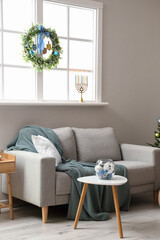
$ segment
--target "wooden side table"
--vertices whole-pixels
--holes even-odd
[[[97,185],[101,185],[112,186],[112,190],[113,194],[115,208],[117,219],[119,233],[119,237],[122,238],[123,238],[123,234],[121,220],[120,214],[118,197],[117,190],[117,186],[125,184],[128,181],[125,177],[117,175],[113,176],[114,177],[110,180],[102,180],[95,176],[96,175],[92,176],[81,177],[77,179],[80,182],[84,183],[80,199],[76,215],[74,225],[74,229],[76,229],[78,223],[82,208],[86,193],[88,185],[89,184]]]
[[[3,203],[0,203],[0,212],[2,208],[6,208],[9,207],[10,209],[10,219],[13,220],[14,218],[13,212],[13,208],[12,195],[11,188],[10,173],[12,173],[16,171],[16,163],[15,156],[10,154],[5,154],[7,153],[0,152],[0,173],[5,173],[7,174],[8,186],[8,193],[9,203],[8,205]]]

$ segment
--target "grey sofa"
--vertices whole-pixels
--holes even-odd
[[[66,127],[54,129],[54,130],[57,135],[62,146],[65,159],[71,158],[80,161],[96,162],[99,159],[110,158],[114,160],[117,164],[121,164],[127,167],[131,194],[148,192],[153,190],[155,203],[158,203],[158,192],[160,188],[160,149],[151,147],[128,144],[123,144],[119,145],[115,136],[113,128],[108,127],[104,128],[93,128],[87,129]],[[43,222],[47,223],[48,206],[68,204],[71,190],[71,178],[66,174],[62,172],[56,172],[55,163],[55,158],[48,158],[44,155],[36,153],[21,151],[10,151],[9,153],[16,155],[16,173],[12,174],[11,178],[12,188],[12,195],[17,198],[33,204],[42,207],[42,214]],[[2,191],[7,194],[7,180],[5,176],[3,176],[2,183]]]

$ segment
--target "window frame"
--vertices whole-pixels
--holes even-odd
[[[71,6],[75,6],[87,8],[91,8],[96,10],[96,33],[95,60],[95,101],[88,101],[87,100],[88,104],[94,105],[94,103],[102,103],[102,30],[103,8],[103,4],[104,3],[87,0],[46,0],[55,3],[65,4]],[[59,101],[43,100],[43,71],[41,72],[35,72],[36,84],[36,97],[35,101],[32,101],[34,103],[38,103],[38,105],[42,103],[51,104],[58,103],[63,105],[62,102],[66,105],[68,103],[74,103],[75,101],[68,100],[64,101]],[[44,23],[43,22],[43,0],[34,0],[35,8],[35,16],[34,23],[38,22],[40,24]],[[2,17],[1,18],[2,23],[1,24],[1,28],[0,32],[2,36],[4,31],[3,28],[3,0],[2,1],[0,0]],[[27,103],[31,103],[31,101],[26,101],[17,100],[20,104],[24,102]],[[3,47],[2,49],[2,62],[1,66],[4,66],[3,57]],[[2,98],[3,96],[4,91],[4,86],[2,86]],[[4,76],[3,70],[4,68],[2,67],[2,76],[4,80]],[[9,102],[6,100],[0,100],[0,104],[2,102]],[[1,44],[1,48],[3,45],[3,38],[2,39]],[[12,32],[20,33],[21,32],[11,31]],[[57,70],[61,70],[61,68],[57,68]],[[25,68],[32,68],[29,66]],[[18,67],[22,67],[23,66],[19,66],[15,65]],[[8,29],[7,32],[9,32]],[[68,43],[69,45],[69,40]],[[3,85],[3,80],[2,82]],[[10,101],[13,102],[15,101]]]

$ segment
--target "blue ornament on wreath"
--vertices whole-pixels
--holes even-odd
[[[55,56],[58,56],[59,54],[58,50],[57,52],[56,50],[54,53]]]
[[[37,48],[36,44],[33,44],[33,50],[35,51]]]
[[[30,50],[30,54],[33,56],[34,55],[34,51],[32,50]]]

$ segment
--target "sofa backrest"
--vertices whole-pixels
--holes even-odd
[[[62,128],[57,128],[52,130],[56,133],[56,134],[59,140],[62,147],[63,152],[63,156],[65,159],[69,159],[70,158],[76,160],[77,160],[76,148],[75,139],[73,133],[72,128],[68,127],[64,127]]]
[[[121,160],[121,155],[119,145],[115,136],[113,128],[109,127],[104,127],[106,128],[90,128],[86,129],[80,128],[72,128],[74,133],[76,143],[77,153],[77,160],[80,161],[91,162],[95,162],[99,159],[107,159],[109,158],[113,160]]]

